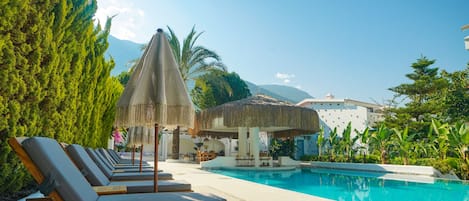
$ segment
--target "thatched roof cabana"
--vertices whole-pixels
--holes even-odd
[[[274,137],[286,137],[319,132],[319,121],[317,112],[312,109],[298,106],[263,95],[255,95],[241,100],[230,102],[211,108],[201,111],[196,114],[195,127],[192,133],[199,135],[208,135],[212,136],[237,138],[238,127],[259,127],[261,131],[266,131],[274,134]]]

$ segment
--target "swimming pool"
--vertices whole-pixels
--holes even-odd
[[[436,180],[431,183],[422,183],[384,179],[379,177],[383,175],[379,173],[371,173],[311,168],[303,168],[294,170],[282,171],[248,170],[218,169],[207,169],[207,171],[245,180],[276,187],[335,200],[388,200],[392,201],[397,200],[402,201],[406,200],[451,201],[469,201],[469,185],[461,182],[453,181]]]

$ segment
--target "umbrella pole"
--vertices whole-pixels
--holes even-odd
[[[134,165],[135,157],[135,148],[136,148],[134,143],[132,151],[132,165]]]
[[[139,169],[141,173],[142,171],[142,165],[143,151],[143,144],[141,144],[140,160]]]
[[[158,124],[155,124],[155,137],[154,155],[154,192],[158,192],[158,140]]]

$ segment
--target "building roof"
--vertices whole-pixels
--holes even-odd
[[[364,102],[356,100],[350,99],[305,99],[295,105],[300,106],[306,107],[308,105],[306,104],[323,103],[338,103],[351,104],[364,107],[371,108],[383,108],[384,106],[382,105],[371,103]]]

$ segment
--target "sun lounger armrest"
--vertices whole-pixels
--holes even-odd
[[[119,194],[126,194],[127,192],[127,187],[125,186],[94,186],[93,188],[96,192],[98,195],[102,195]]]
[[[112,170],[113,173],[121,173],[125,172],[125,170]]]
[[[112,164],[117,167],[124,166],[128,166],[130,164]]]
[[[26,201],[53,201],[53,199],[49,197],[46,197],[42,198],[27,198]]]

